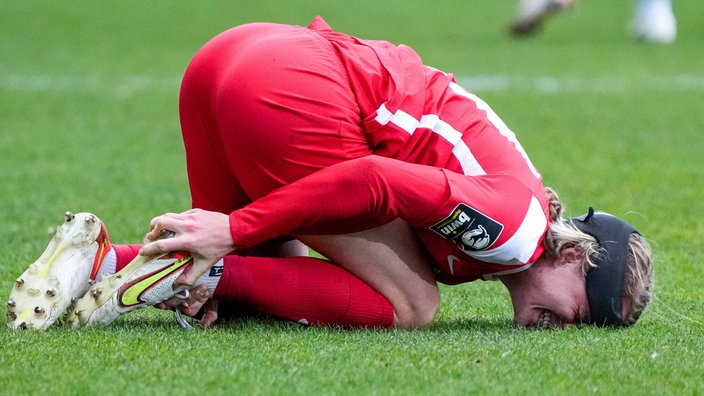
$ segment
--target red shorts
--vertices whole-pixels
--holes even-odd
[[[193,207],[228,213],[239,208],[279,187],[290,183],[317,170],[342,161],[370,154],[370,149],[361,126],[360,112],[344,68],[330,43],[315,33],[301,27],[262,23],[238,26],[218,35],[197,52],[185,73],[180,94],[180,114]]]

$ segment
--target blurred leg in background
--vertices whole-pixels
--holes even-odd
[[[634,17],[631,23],[631,31],[635,38],[648,42],[668,44],[675,40],[677,31],[675,18],[672,4],[672,0],[638,0],[635,7]],[[517,13],[509,31],[516,36],[523,36],[535,33],[548,18],[561,11],[567,10],[574,5],[574,0],[519,0]]]

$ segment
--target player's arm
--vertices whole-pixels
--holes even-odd
[[[389,220],[400,217],[412,225],[421,225],[450,197],[451,191],[448,179],[449,173],[471,184],[470,178],[435,167],[411,164],[397,160],[372,155],[334,165],[319,171],[273,192],[245,207],[230,214],[230,224],[234,246],[238,249],[244,249],[278,236],[296,234],[335,234],[362,230],[379,224],[379,219]]]
[[[467,180],[472,179],[437,168],[412,164],[377,156],[369,156],[331,166],[281,188],[230,214],[194,209],[181,213],[167,213],[152,219],[146,243],[140,250],[140,254],[148,256],[176,250],[188,251],[193,255],[197,269],[189,272],[189,277],[185,282],[192,281],[226,254],[247,249],[277,237],[298,234],[333,234],[348,233],[374,227],[399,217],[414,225],[420,224],[448,199],[450,192],[447,177],[453,175]],[[171,231],[173,238],[160,239],[164,229]]]
[[[368,156],[331,166],[281,188],[229,215],[195,209],[179,214],[165,214],[152,220],[147,238],[152,241],[142,247],[141,254],[149,255],[176,250],[190,251],[195,260],[194,268],[183,275],[180,283],[190,284],[220,258],[233,251],[243,250],[280,236],[299,234],[334,234],[351,232],[370,228],[397,217],[418,228],[428,227],[448,215],[460,201],[482,212],[501,214],[514,205],[510,201],[519,196],[520,183],[508,175],[469,177],[439,168],[413,164],[378,156]],[[175,237],[167,239],[157,239],[163,229],[174,231]]]

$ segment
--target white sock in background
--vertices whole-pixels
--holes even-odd
[[[671,0],[639,0],[636,6],[633,24],[633,34],[639,39],[650,42],[665,44],[672,43],[675,39],[677,34],[676,19],[674,14]]]

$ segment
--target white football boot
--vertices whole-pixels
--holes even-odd
[[[526,35],[534,32],[549,16],[555,12],[565,10],[573,6],[574,0],[519,0],[518,8],[518,12],[516,17],[510,28],[511,33],[515,35]]]
[[[193,261],[189,253],[185,252],[173,252],[164,255],[148,257],[139,255],[122,270],[111,276],[104,276],[102,280],[92,285],[86,294],[77,302],[68,316],[67,321],[73,328],[90,327],[103,327],[108,325],[121,315],[134,310],[159,303],[172,297],[187,298],[190,287],[182,285],[173,290],[173,283]]]
[[[667,44],[671,43],[676,39],[677,31],[676,21],[670,0],[640,0],[637,5],[632,26],[633,33],[636,38],[643,41],[662,44]]]
[[[56,233],[43,253],[15,282],[8,299],[6,318],[9,327],[15,329],[28,329],[45,330],[55,322],[77,298],[83,296],[89,287],[89,282],[94,278],[105,255],[110,249],[110,244],[105,226],[96,215],[88,213],[73,214],[67,211],[65,222],[57,228]]]

